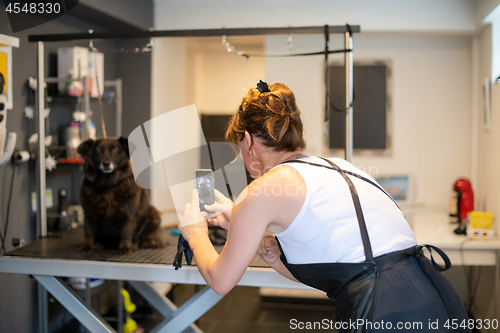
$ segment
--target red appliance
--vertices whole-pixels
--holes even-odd
[[[465,225],[467,218],[468,213],[474,210],[474,196],[471,185],[468,179],[460,179],[455,182],[454,186],[454,190],[456,193],[456,199],[454,203],[455,207],[454,206],[450,212],[450,216],[453,222],[457,222],[461,224],[454,233],[460,234],[465,233]]]

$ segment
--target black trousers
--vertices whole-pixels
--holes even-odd
[[[378,273],[375,293],[375,304],[373,316],[373,327],[372,332],[382,332],[398,330],[410,332],[454,332],[450,327],[456,322],[459,326],[462,322],[467,325],[467,316],[463,304],[451,283],[441,272],[431,271],[432,276],[428,276],[417,257],[412,256]],[[454,304],[457,309],[464,309],[450,318],[445,305],[445,301],[449,304]],[[459,328],[458,332],[471,332],[467,329]],[[453,323],[451,319],[456,319]]]

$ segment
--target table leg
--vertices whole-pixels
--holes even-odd
[[[91,297],[92,293],[90,286],[90,278],[86,278],[85,280],[86,286],[85,300],[87,305],[90,307],[92,306],[91,300],[92,296]]]
[[[143,297],[147,300],[149,304],[153,306],[157,311],[161,313],[165,320],[170,320],[174,315],[178,307],[169,299],[165,296],[158,293],[155,289],[151,287],[149,283],[141,281],[129,281],[129,284]],[[191,324],[187,329],[182,332],[187,333],[202,333],[204,332],[195,325],[196,324]]]
[[[118,280],[117,283],[118,288],[117,292],[118,298],[117,307],[118,307],[117,311],[118,315],[118,321],[117,325],[118,329],[118,333],[123,333],[123,325],[125,321],[124,318],[124,310],[125,312],[124,305],[124,300],[121,291],[124,286],[124,284],[122,280]]]
[[[60,279],[52,276],[34,275],[34,277],[40,284],[44,286],[47,291],[55,298],[78,320],[92,333],[116,333],[116,331],[95,312],[92,308],[87,306],[85,301],[81,297],[68,287],[66,283]]]
[[[38,331],[41,333],[48,333],[48,312],[47,291],[43,286],[43,285],[39,283],[37,284],[38,300],[38,326],[39,324]]]
[[[218,294],[208,286],[206,286],[183,304],[171,315],[163,320],[156,328],[151,331],[151,333],[181,333],[200,317],[217,303],[223,296]],[[164,310],[161,311],[166,311],[163,306],[159,306]]]
[[[86,278],[85,280],[86,282],[86,286],[85,299],[86,303],[89,308],[92,308],[92,291],[90,287],[90,278]],[[93,333],[88,330],[86,330],[86,333]]]

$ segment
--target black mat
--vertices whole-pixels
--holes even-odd
[[[45,259],[87,260],[114,262],[136,263],[159,264],[165,264],[172,265],[177,249],[178,236],[171,233],[169,229],[162,230],[169,239],[169,243],[165,248],[157,249],[140,249],[126,255],[120,254],[118,250],[96,250],[90,255],[86,256],[79,252],[83,246],[84,236],[83,226],[75,229],[63,232],[59,237],[50,237],[41,239],[25,246],[6,253],[7,256],[16,256]],[[249,265],[251,267],[269,267],[257,254]],[[214,246],[218,252],[222,251],[223,246]],[[187,265],[184,258],[183,265]],[[196,264],[194,258],[192,265]]]

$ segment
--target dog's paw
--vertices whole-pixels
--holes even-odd
[[[155,249],[165,247],[168,243],[168,241],[166,237],[159,232],[156,232],[152,234],[145,237],[141,240],[140,248],[149,249]]]
[[[131,247],[127,246],[122,246],[124,247],[120,247],[119,250],[120,254],[125,255],[129,254],[133,252],[133,249]]]
[[[83,255],[87,256],[93,253],[94,247],[90,245],[87,245],[83,246],[80,250],[80,251]]]
[[[119,250],[120,254],[124,255],[132,253],[134,250],[134,246],[130,242],[126,242],[122,241],[121,243],[120,241]]]
[[[168,242],[166,238],[159,234],[152,236],[148,237],[142,241],[140,247],[143,248],[162,248],[166,246]]]

